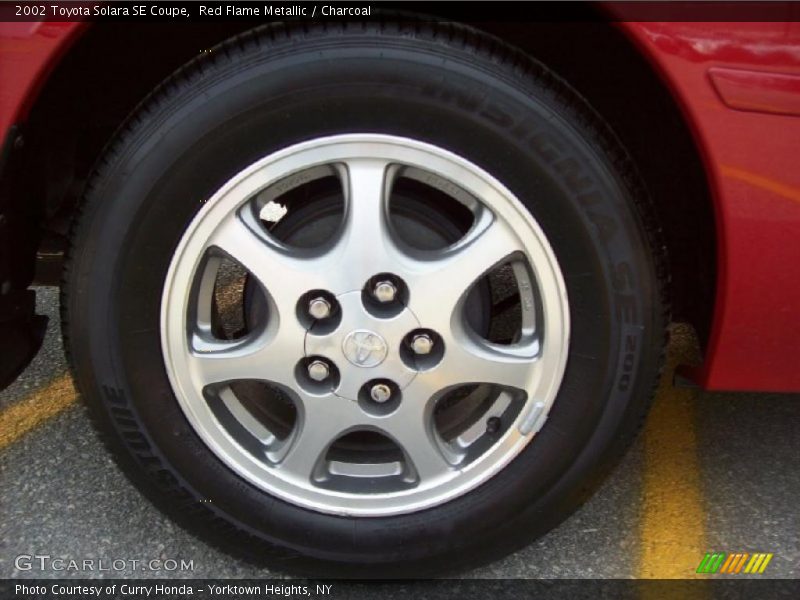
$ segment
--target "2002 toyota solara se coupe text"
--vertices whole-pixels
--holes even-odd
[[[680,375],[709,390],[800,391],[800,24],[791,22],[619,22],[466,24],[409,20],[400,22],[241,24],[20,22],[0,24],[0,128],[3,138],[0,220],[0,379],[8,384],[37,350],[42,330],[31,287],[39,254],[39,279],[61,278],[63,330],[76,384],[120,463],[153,500],[206,538],[275,565],[317,573],[421,576],[475,565],[520,547],[562,521],[583,501],[629,444],[646,414],[661,365],[670,320],[693,324],[704,359]]]

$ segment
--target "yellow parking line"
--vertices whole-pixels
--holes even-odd
[[[62,412],[76,402],[77,396],[71,377],[64,373],[45,387],[0,411],[0,451],[14,443],[24,435],[41,424]]]
[[[687,327],[675,327],[672,331],[667,367],[645,427],[644,436],[644,452],[643,501],[640,528],[640,552],[638,570],[638,577],[664,579],[694,577],[696,569],[705,552],[705,516],[694,424],[694,390],[671,387],[671,376],[676,364],[692,361],[697,351],[693,337]]]

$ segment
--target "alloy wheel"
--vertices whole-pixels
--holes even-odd
[[[540,227],[510,191],[478,166],[440,147],[387,134],[338,135],[302,143],[267,157],[231,178],[203,207],[184,234],[168,272],[162,297],[161,338],[167,373],[182,409],[197,433],[226,465],[256,486],[281,499],[323,513],[366,516],[401,514],[435,506],[472,490],[507,465],[534,437],[547,417],[564,373],[569,340],[569,316],[565,285],[555,257]],[[393,221],[392,198],[401,181],[409,181],[455,203],[470,216],[459,239],[434,248],[420,246]],[[322,181],[332,182],[342,202],[329,234],[315,245],[296,245],[276,234],[287,207],[283,198]],[[469,307],[480,283],[501,268],[519,315],[504,340],[490,335],[470,315]],[[218,290],[228,264],[246,274],[241,290],[242,327],[235,335],[220,334]],[[241,392],[248,386],[265,390],[262,398]]]

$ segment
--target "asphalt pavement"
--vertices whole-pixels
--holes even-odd
[[[762,575],[730,575],[729,577],[800,578],[800,395],[706,393],[670,386],[672,367],[693,353],[693,342],[687,328],[675,328],[669,350],[669,363],[653,410],[642,435],[596,495],[568,521],[518,553],[464,575],[473,578],[571,578],[692,577],[706,552],[773,553],[772,559]],[[123,477],[98,440],[75,393],[67,372],[58,326],[58,296],[55,288],[38,288],[40,309],[51,318],[43,350],[18,380],[0,395],[0,578],[57,577],[127,577],[256,578],[284,576],[239,561],[205,544],[164,517]],[[53,570],[53,559],[125,561],[125,566],[107,571]],[[161,560],[161,570],[144,570],[130,561]],[[180,561],[191,562],[191,569],[180,570]],[[50,559],[26,559],[19,556],[46,556]]]

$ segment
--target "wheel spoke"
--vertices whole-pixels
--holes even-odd
[[[424,270],[424,274],[416,278],[411,284],[412,290],[409,307],[426,326],[446,331],[460,302],[476,282],[493,268],[522,249],[519,241],[507,225],[493,218],[491,214],[484,210],[470,233],[443,257],[430,263]]]
[[[230,414],[261,446],[265,454],[271,461],[276,462],[277,458],[281,456],[289,439],[281,439],[267,426],[250,412],[235,394],[231,388],[220,390],[219,396]]]
[[[242,342],[210,342],[195,340],[195,350],[190,351],[190,367],[202,386],[247,379],[269,381],[288,386],[294,386],[293,365],[303,356],[302,337],[299,343],[293,342],[289,336],[279,338],[262,335],[255,339]]]
[[[500,346],[469,337],[464,340],[458,340],[463,336],[471,336],[471,334],[461,334],[450,343],[441,362],[432,369],[418,374],[413,383],[418,393],[434,394],[453,386],[475,383],[486,383],[525,391],[535,385],[540,376],[537,357],[538,345],[535,341],[523,347],[513,346]]]
[[[340,399],[330,396],[319,398],[305,396],[301,402],[302,406],[296,432],[290,445],[278,467],[306,481],[313,479],[317,469],[331,444],[353,426],[356,415],[351,402],[343,403]]]
[[[454,378],[467,379],[482,383],[489,383],[524,390],[530,383],[538,361],[536,354],[538,350],[538,343],[534,342],[524,347],[507,347],[471,340],[458,345],[446,364],[452,369]]]
[[[236,215],[231,215],[220,225],[210,239],[208,245],[219,248],[251,273],[269,293],[279,308],[290,309],[298,297],[306,290],[322,286],[321,275],[313,262],[290,254],[278,246],[258,236]],[[282,301],[285,296],[288,305],[284,306]]]
[[[444,455],[443,450],[437,441],[431,413],[424,408],[428,403],[423,400],[419,402],[409,400],[394,414],[380,422],[381,429],[398,444],[406,457],[412,464],[420,483],[427,481],[445,474],[454,468]]]
[[[376,273],[397,267],[397,262],[404,260],[393,243],[388,224],[389,198],[395,170],[387,161],[376,159],[354,159],[346,162],[340,170],[346,200],[344,225],[341,238],[334,253],[339,264],[347,263],[347,270],[352,273],[355,281],[363,284],[363,279]]]

